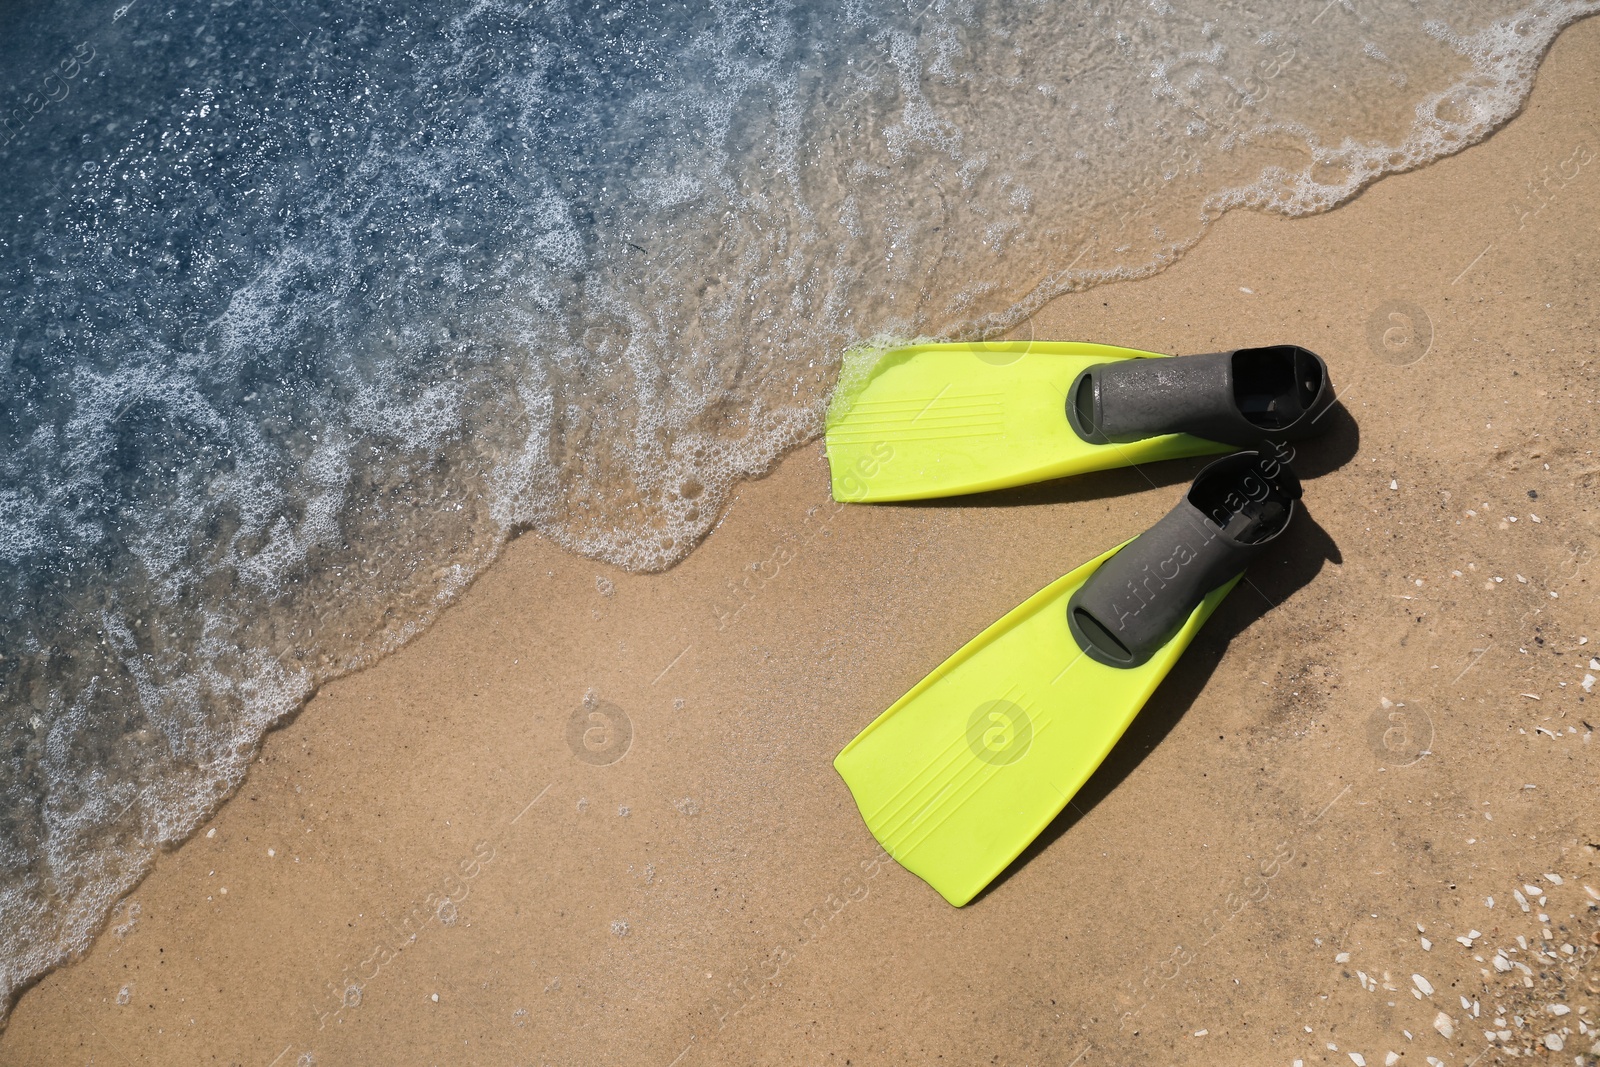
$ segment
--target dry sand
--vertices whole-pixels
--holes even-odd
[[[1073,807],[990,892],[960,911],[878,853],[829,761],[862,726],[970,636],[1049,580],[1165,513],[1202,461],[1158,465],[942,506],[845,508],[830,503],[820,443],[744,489],[708,543],[666,575],[630,576],[523,537],[426,636],[375,668],[330,686],[267,743],[244,788],[199,835],[161,861],[85,957],[26,992],[0,1042],[3,1064],[879,1064],[1226,1064],[1495,1062],[1485,1030],[1517,1049],[1555,1032],[1564,1048],[1539,1062],[1571,1063],[1595,1044],[1600,982],[1594,888],[1600,891],[1600,814],[1590,657],[1600,653],[1596,429],[1600,190],[1600,19],[1559,39],[1526,112],[1486,143],[1420,172],[1387,180],[1335,213],[1296,222],[1236,212],[1164,275],[1056,300],[1032,332],[1181,353],[1293,340],[1325,354],[1350,414],[1333,437],[1301,447],[1308,517],[1229,600]]]

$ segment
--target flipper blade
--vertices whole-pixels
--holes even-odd
[[[954,905],[964,905],[1010,864],[1065,806],[1103,760],[1237,578],[1212,592],[1197,606],[1179,633],[1150,661],[1135,669],[1109,668],[1082,654],[1065,621],[1067,601],[1114,549],[1047,586],[980,634],[870,724],[834,760],[871,832],[897,861],[926,881]]]
[[[828,413],[826,439],[835,500],[873,502],[931,498],[992,490],[1142,462],[1227,451],[1228,447],[1186,435],[1163,435],[1129,444],[1092,445],[1074,433],[1064,413],[1068,390],[1079,373],[1093,364],[1133,358],[1163,358],[1155,354],[1113,346],[1068,342],[992,342],[976,344],[923,344],[888,350],[835,396]]]

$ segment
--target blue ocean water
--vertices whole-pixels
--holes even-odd
[[[86,944],[160,848],[180,842],[239,783],[264,731],[301,705],[319,683],[382,655],[421,629],[516,532],[532,529],[579,552],[640,570],[670,566],[710,529],[730,488],[816,432],[846,351],[893,338],[996,335],[1060,292],[1159,269],[1199,239],[1208,220],[1237,205],[1301,215],[1333,207],[1382,174],[1416,167],[1483,137],[1517,111],[1550,40],[1600,3],[1394,0],[1273,8],[1245,3],[852,0],[689,4],[642,0],[380,4],[132,1],[70,8],[17,1],[0,18],[0,735],[0,1001]]]

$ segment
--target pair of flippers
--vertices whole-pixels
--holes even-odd
[[[1090,561],[1044,588],[969,642],[863,730],[834,760],[872,833],[893,857],[959,907],[973,898],[1051,822],[1095,770],[1253,558],[1282,533],[1296,512],[1301,487],[1287,464],[1285,443],[1322,431],[1334,394],[1322,359],[1298,346],[1276,346],[1175,358],[1092,344],[1018,342],[980,345],[926,344],[890,351],[834,398],[826,434],[835,499],[861,502],[923,499],[989,490],[1162,459],[1231,452],[1202,470],[1175,509],[1149,530]]]

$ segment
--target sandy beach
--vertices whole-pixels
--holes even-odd
[[[741,488],[718,528],[685,562],[660,575],[629,574],[522,536],[426,634],[375,667],[331,684],[265,742],[244,786],[193,839],[161,859],[85,956],[24,992],[0,1041],[2,1064],[813,1064],[1454,1064],[1514,1062],[1592,1063],[1600,1040],[1600,743],[1592,740],[1600,650],[1597,382],[1600,378],[1600,19],[1561,35],[1522,114],[1480,146],[1378,185],[1329,214],[1292,221],[1237,210],[1165,273],[1055,299],[1021,333],[1180,353],[1297,342],[1325,356],[1345,407],[1334,433],[1298,447],[1306,513],[1223,606],[1086,789],[1008,873],[960,910],[880,852],[830,761],[860,729],[963,642],[1049,581],[1157,520],[1205,461],[1177,461],[933,505],[868,507],[832,503],[820,440]]]

